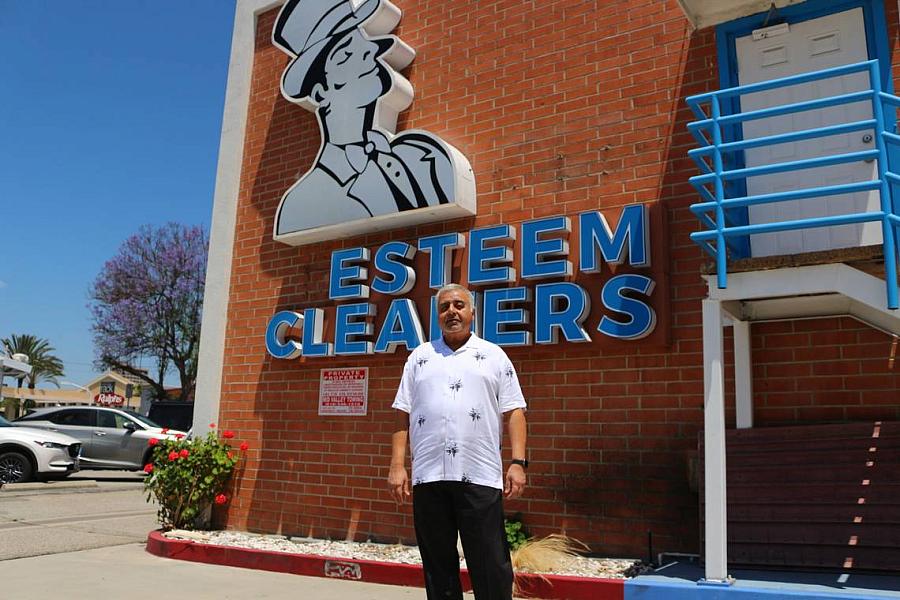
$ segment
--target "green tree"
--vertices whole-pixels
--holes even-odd
[[[58,377],[64,376],[64,368],[62,360],[54,355],[55,350],[46,339],[41,338],[28,334],[13,334],[9,337],[0,339],[0,343],[8,355],[19,353],[29,356],[29,363],[32,368],[31,373],[25,377],[28,389],[34,389],[39,381],[46,381],[59,387]],[[22,387],[23,380],[19,380],[19,387]]]

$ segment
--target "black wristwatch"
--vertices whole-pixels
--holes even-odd
[[[519,465],[524,468],[522,469],[527,469],[529,465],[529,461],[526,459],[512,459],[510,464],[515,464]]]

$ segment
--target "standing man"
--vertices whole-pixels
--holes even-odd
[[[513,364],[501,348],[471,333],[474,311],[471,292],[456,283],[442,287],[436,295],[442,338],[416,347],[407,360],[393,407],[397,410],[397,426],[392,437],[392,455],[388,481],[393,498],[400,504],[410,497],[410,483],[405,466],[406,445],[409,441],[412,452],[412,489],[415,530],[424,568],[428,600],[462,600],[456,539],[461,538],[476,600],[511,600],[513,575],[505,534],[502,494],[511,499],[521,496],[526,483],[526,406]],[[512,458],[504,479],[501,452],[503,414],[507,414]]]

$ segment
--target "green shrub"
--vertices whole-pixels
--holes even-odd
[[[521,515],[517,515],[505,520],[505,528],[507,540],[510,550],[515,551],[526,542],[529,536],[521,519]]]
[[[234,450],[228,441],[235,436],[231,431],[223,431],[220,438],[213,429],[204,437],[189,439],[152,439],[148,442],[154,449],[152,453],[152,462],[145,465],[144,470],[148,475],[144,482],[148,503],[154,496],[158,504],[158,519],[163,529],[193,529],[198,526],[206,513],[215,504],[225,504],[228,500],[224,492],[239,462],[240,456],[248,447],[246,442],[239,445],[240,453]]]

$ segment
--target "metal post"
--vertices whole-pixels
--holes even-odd
[[[717,235],[716,250],[717,288],[724,289],[727,285],[727,244],[724,236],[725,222],[724,208],[721,203],[725,199],[724,186],[722,175],[724,169],[721,150],[722,138],[721,128],[718,121],[721,115],[718,96],[712,96],[711,101],[712,130],[713,146],[713,162],[715,177],[714,183],[716,207],[716,219]]]
[[[738,429],[753,428],[752,365],[750,329],[750,322],[734,320],[733,325],[735,373],[736,425]]]
[[[875,141],[879,156],[877,160],[878,175],[880,182],[880,192],[885,270],[887,294],[887,308],[896,310],[900,304],[898,300],[898,286],[895,229],[887,216],[894,213],[890,187],[887,177],[887,149],[884,137],[885,127],[881,89],[880,75],[877,61],[872,61],[869,66],[869,72],[873,93],[873,113],[876,123]]]
[[[727,572],[726,462],[724,404],[724,356],[722,319],[723,313],[721,301],[704,299],[702,305],[704,376],[704,441],[705,491],[705,578],[698,583],[710,585],[726,585],[730,583]]]

